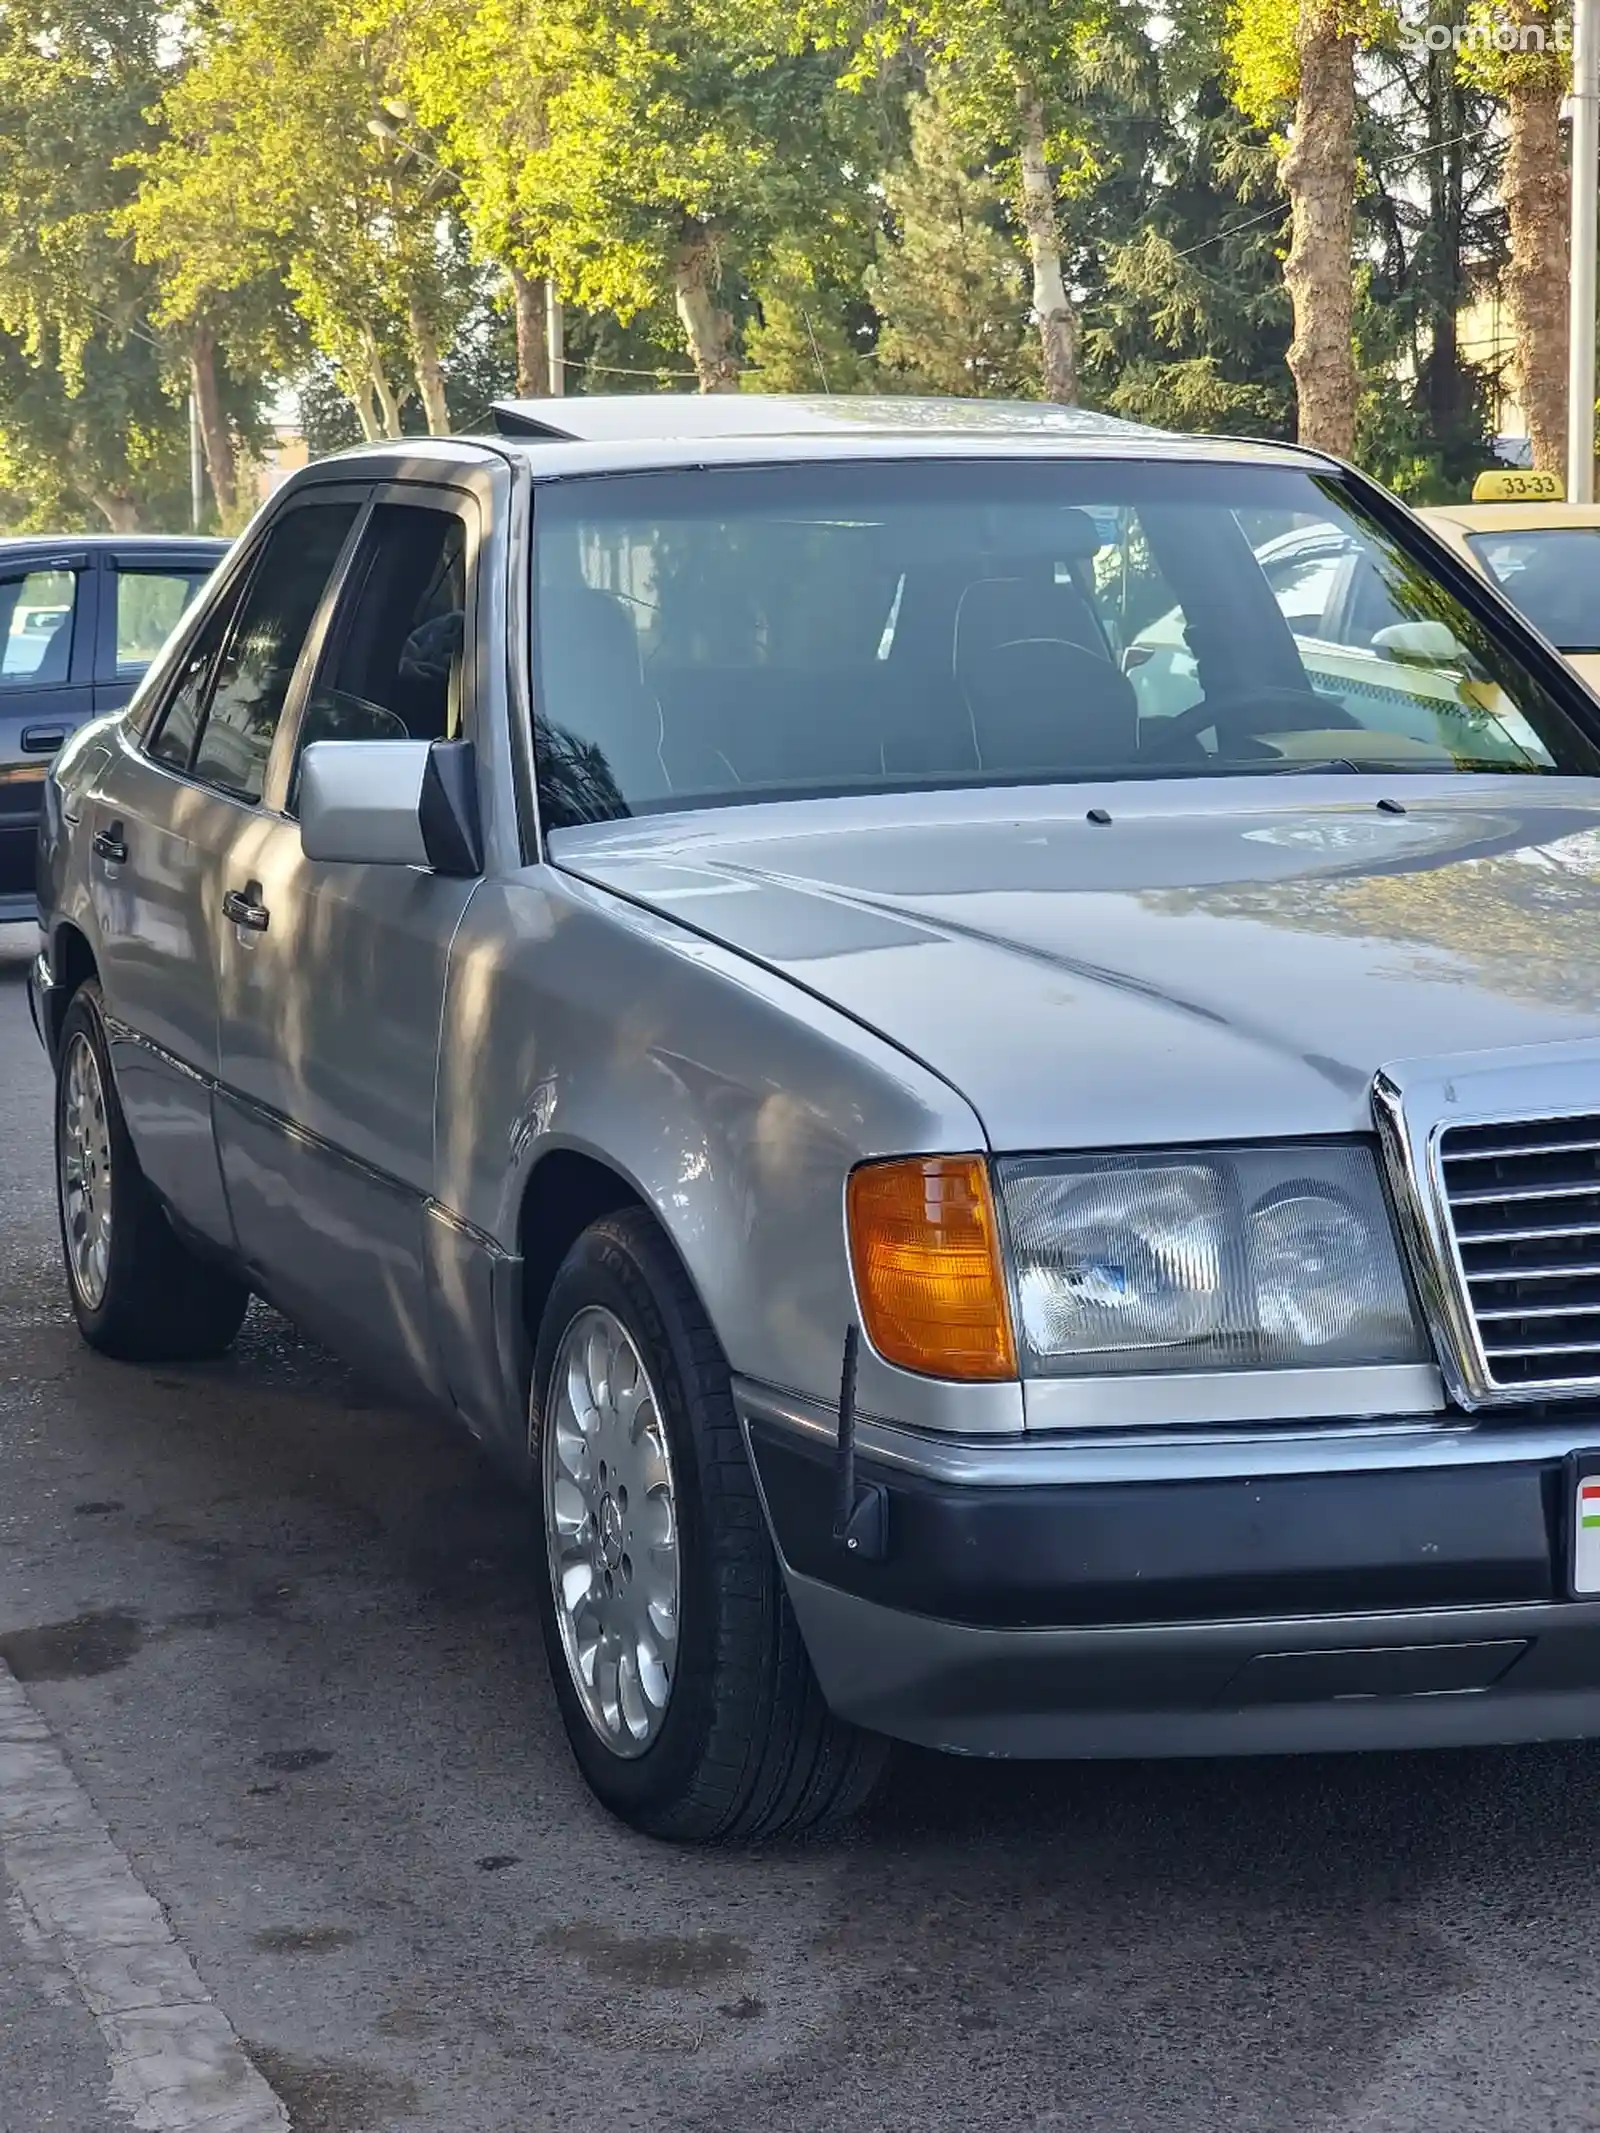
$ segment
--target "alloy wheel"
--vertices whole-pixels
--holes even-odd
[[[82,1302],[91,1310],[103,1303],[109,1272],[113,1213],[111,1143],[105,1090],[98,1057],[87,1036],[80,1031],[73,1033],[62,1062],[63,1088],[58,1156],[59,1180],[69,1272]]]
[[[655,1388],[627,1326],[611,1311],[593,1305],[578,1313],[561,1339],[551,1372],[543,1452],[543,1501],[549,1572],[563,1650],[582,1708],[597,1736],[613,1753],[630,1759],[644,1753],[657,1738],[668,1708],[676,1666],[680,1600],[679,1531],[671,1454]]]

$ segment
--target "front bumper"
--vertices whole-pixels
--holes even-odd
[[[848,1553],[833,1539],[834,1453],[831,1418],[794,1400],[743,1384],[735,1390],[761,1494],[808,1651],[830,1705],[859,1724],[934,1747],[999,1756],[1113,1756],[1421,1746],[1600,1735],[1600,1602],[1565,1599],[1566,1455],[1600,1447],[1600,1411],[1506,1421],[1089,1440],[964,1444],[870,1424],[858,1436],[857,1481],[884,1491],[887,1544],[880,1561]]]

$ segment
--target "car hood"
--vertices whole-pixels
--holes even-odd
[[[1317,775],[1151,785],[882,797],[707,811],[554,832],[550,856],[563,868],[771,967],[917,1057],[967,1096],[996,1149],[1126,1145],[1365,1130],[1373,1072],[1390,1060],[1600,1037],[1600,786],[1589,780],[1484,777],[1376,779]]]

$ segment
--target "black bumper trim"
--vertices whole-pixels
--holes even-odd
[[[832,1538],[833,1468],[829,1449],[751,1417],[747,1433],[776,1543],[789,1571],[899,1612],[983,1627],[1127,1625],[1540,1603],[1559,1595],[1560,1460],[1182,1480],[1107,1482],[1001,1489],[938,1482],[858,1458],[857,1476],[886,1490],[888,1549],[883,1561],[859,1561]]]
[[[887,1609],[831,1586],[791,1575],[788,1591],[824,1695],[839,1715],[898,1738],[964,1754],[1033,1757],[1146,1757],[1455,1747],[1600,1736],[1600,1602],[1111,1628],[981,1628]]]

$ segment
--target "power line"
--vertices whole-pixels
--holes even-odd
[[[1173,259],[1182,259],[1225,238],[1235,236],[1265,221],[1288,212],[1291,203],[1286,200],[1277,202],[1261,213],[1229,226],[1172,255]],[[1482,126],[1425,146],[1411,154],[1399,157],[1387,166],[1391,171],[1436,154],[1447,148],[1475,139],[1493,130],[1493,121]]]

